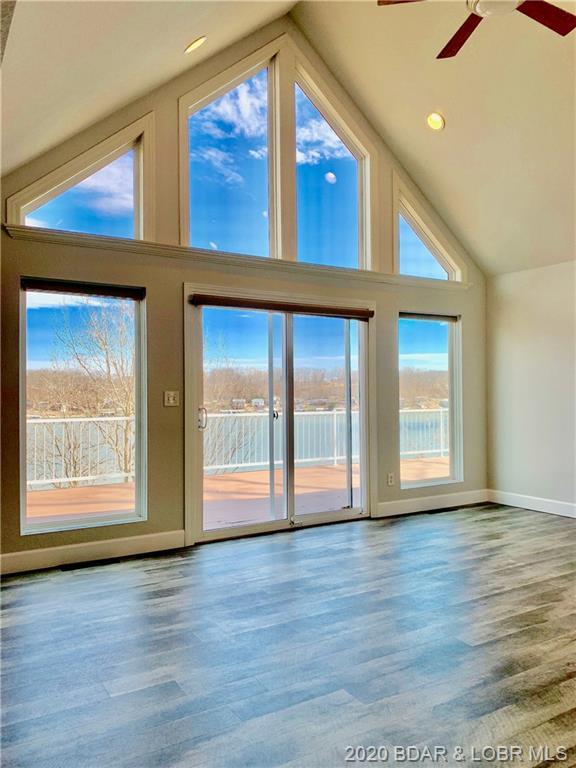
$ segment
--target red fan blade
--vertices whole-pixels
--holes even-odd
[[[471,13],[466,20],[436,58],[441,59],[453,57],[457,54],[472,34],[476,28],[482,21],[483,18],[473,13]]]
[[[576,16],[560,8],[542,0],[525,0],[515,9],[562,36],[566,36],[576,28]]]
[[[399,4],[417,2],[422,2],[425,0],[378,0],[377,4],[380,6],[383,6]]]

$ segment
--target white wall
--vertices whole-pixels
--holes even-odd
[[[488,282],[488,351],[489,487],[497,492],[495,500],[565,514],[576,515],[576,262],[567,262],[558,265],[511,273],[491,278]],[[533,499],[513,498],[507,494]]]

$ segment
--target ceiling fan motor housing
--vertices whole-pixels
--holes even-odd
[[[470,11],[481,17],[504,15],[511,13],[520,5],[520,1],[512,0],[466,0]]]

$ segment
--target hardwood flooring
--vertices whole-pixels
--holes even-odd
[[[15,768],[242,768],[329,768],[346,765],[346,746],[378,746],[391,750],[377,765],[434,765],[431,760],[403,764],[393,746],[445,746],[449,765],[553,765],[543,753],[531,755],[528,747],[567,748],[566,766],[576,766],[576,520],[493,505],[386,520],[362,521],[204,545],[174,553],[5,578],[3,585],[2,697],[3,701],[2,764]],[[495,759],[481,747],[516,746],[523,760]],[[452,749],[463,747],[466,762],[454,760]]]

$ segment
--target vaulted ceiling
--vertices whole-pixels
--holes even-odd
[[[375,2],[302,2],[294,9],[293,16],[302,30],[471,255],[490,274],[557,263],[575,258],[576,89],[576,31],[563,39],[519,13],[485,19],[455,59],[435,60],[436,55],[468,15],[464,0],[378,7]],[[436,134],[426,127],[425,116],[435,109],[446,116],[446,130]],[[576,3],[560,3],[561,7],[576,13]]]
[[[283,15],[294,5],[293,0],[268,0],[261,2],[230,0],[17,0],[2,67],[2,173],[6,173],[191,67],[196,65],[262,26]],[[183,55],[184,47],[201,35],[208,35],[207,43],[190,56]]]
[[[292,8],[293,18],[453,231],[486,272],[499,273],[566,261],[575,258],[576,90],[576,32],[563,39],[518,13],[485,20],[456,58],[437,62],[435,56],[467,16],[465,0],[435,1],[378,8],[374,0],[350,2],[292,2],[279,0],[260,2],[216,1],[158,2],[46,2],[18,0],[2,67],[3,111],[3,173],[13,169],[189,67],[193,62],[181,53],[185,45],[200,34],[209,34],[209,42],[194,54],[194,65]],[[435,134],[426,127],[425,116],[436,109],[446,117],[446,130]],[[558,3],[575,13],[576,3]]]

